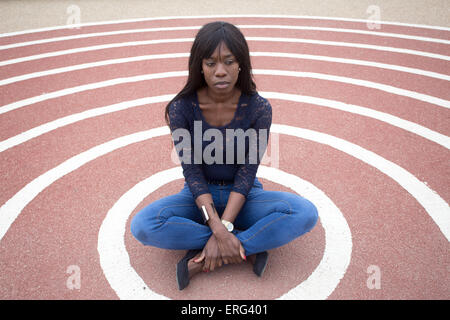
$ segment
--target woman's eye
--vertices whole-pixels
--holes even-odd
[[[227,65],[230,65],[234,63],[234,60],[229,60],[225,61],[226,66]],[[212,67],[216,64],[213,62],[208,62],[207,61],[206,66],[211,67]]]

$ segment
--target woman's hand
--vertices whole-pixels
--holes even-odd
[[[221,254],[216,237],[212,234],[199,257],[193,262],[199,263],[204,260],[203,271],[213,271],[217,265],[217,267],[222,266],[222,261]]]
[[[204,271],[213,271],[215,267],[219,267],[223,264],[234,263],[239,263],[243,261],[241,260],[246,260],[245,251],[242,245],[237,237],[233,234],[226,231],[226,232],[211,236],[203,250],[199,258],[193,261],[199,263],[205,261],[203,267]]]
[[[232,263],[239,263],[246,259],[245,255],[245,251],[241,243],[237,237],[232,233],[226,231],[216,235],[217,242],[221,255],[222,259],[225,264]]]

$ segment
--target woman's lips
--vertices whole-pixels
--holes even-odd
[[[226,88],[228,87],[230,83],[228,82],[219,82],[215,84],[215,87],[220,88]]]

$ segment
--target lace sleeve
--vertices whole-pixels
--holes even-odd
[[[235,175],[234,184],[231,190],[243,194],[246,198],[252,187],[255,179],[257,170],[261,159],[267,148],[270,131],[270,127],[272,122],[272,108],[268,100],[260,96],[256,98],[255,114],[257,115],[254,124],[250,127],[256,130],[257,144],[250,144],[245,157],[245,163],[240,165]],[[256,153],[256,159],[250,156],[252,150]],[[249,160],[253,158],[253,162]]]
[[[192,140],[188,141],[183,141],[184,138],[179,138],[184,135],[190,137],[192,136],[189,130],[189,122],[185,115],[186,110],[184,108],[186,107],[182,100],[178,100],[169,105],[169,124],[173,142],[179,156],[185,179],[195,200],[200,194],[210,193],[209,189],[207,184],[200,164],[194,164],[194,159],[193,144]],[[184,152],[190,153],[185,155]],[[183,156],[179,154],[183,152]]]

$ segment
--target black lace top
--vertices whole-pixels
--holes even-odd
[[[180,159],[185,179],[195,200],[201,194],[210,193],[207,182],[209,180],[224,180],[233,181],[232,191],[239,192],[246,197],[253,185],[258,167],[267,146],[272,118],[272,109],[269,101],[256,93],[252,95],[241,94],[234,117],[228,124],[220,127],[210,125],[205,119],[199,106],[197,92],[190,96],[174,101],[169,107],[169,119],[172,138]],[[249,138],[253,131],[253,138]]]

